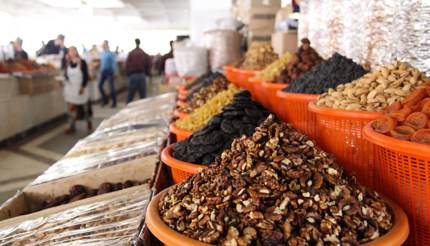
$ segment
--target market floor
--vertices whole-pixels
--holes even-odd
[[[89,134],[86,128],[86,122],[77,122],[77,132],[71,136],[64,133],[65,129],[69,126],[63,121],[51,125],[32,135],[20,142],[12,146],[0,150],[0,205],[15,194],[17,190],[22,188],[33,180],[51,165],[58,160],[81,139]],[[103,119],[107,118],[117,112],[125,106],[126,91],[118,95],[118,107],[114,109],[107,107],[102,107],[98,104],[93,106],[94,115],[92,120],[94,129],[98,126]],[[158,81],[148,86],[148,96],[152,96],[173,90],[167,85],[161,85]]]

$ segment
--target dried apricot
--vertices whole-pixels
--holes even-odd
[[[412,109],[408,106],[405,106],[404,108],[398,111],[390,113],[389,116],[395,119],[400,122],[402,122],[412,113]]]
[[[372,121],[371,126],[375,131],[381,133],[385,134],[390,132],[390,131],[396,127],[397,123],[398,122],[394,119],[388,116],[381,116]]]
[[[402,140],[406,140],[406,141],[410,140],[415,131],[412,127],[403,125],[404,126],[398,126],[394,128],[394,129],[390,131],[391,136],[398,139]]]
[[[407,106],[411,107],[415,105],[423,99],[428,95],[426,89],[427,88],[422,88],[413,92],[402,101],[403,106]]]
[[[401,110],[402,106],[403,105],[399,102],[395,102],[393,103],[386,108],[385,111],[386,113],[390,113],[395,112]]]
[[[426,98],[429,99],[428,101],[424,102],[422,106],[421,107],[421,112],[422,112],[430,116],[430,98]],[[426,99],[422,100],[425,101],[425,100]]]
[[[423,144],[430,144],[430,129],[422,129],[417,131],[416,131],[411,138],[411,141]]]
[[[409,126],[415,129],[421,129],[425,127],[427,123],[428,119],[428,116],[425,114],[421,112],[417,112],[410,114],[407,118],[404,123],[404,125]]]

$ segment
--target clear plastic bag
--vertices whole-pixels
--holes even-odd
[[[207,50],[204,48],[196,46],[188,46],[186,47],[179,47],[174,49],[174,55],[175,63],[179,76],[183,77],[188,76],[199,76],[205,73],[208,69],[208,61]]]
[[[30,185],[34,185],[58,179],[71,176],[91,170],[112,166],[117,164],[152,155],[157,155],[160,150],[160,142],[156,141],[148,141],[150,142],[137,143],[124,147],[99,153],[70,158],[65,158],[60,160],[55,163],[33,181]]]
[[[144,219],[144,213],[151,196],[151,192],[148,186],[138,186],[140,187],[131,188],[130,192],[105,200],[83,205],[33,219],[9,226],[0,228],[0,245],[9,245],[13,246],[24,245],[29,246],[38,245],[130,245],[135,242],[138,236],[140,225]]]
[[[241,57],[240,49],[241,41],[241,36],[238,32],[230,30],[212,30],[204,33],[205,45],[209,52],[209,63],[212,71],[215,71],[225,65],[232,64],[238,61]]]

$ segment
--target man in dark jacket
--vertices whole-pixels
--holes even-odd
[[[140,40],[135,38],[136,48],[129,52],[126,62],[126,70],[128,77],[128,90],[127,103],[132,102],[136,90],[139,92],[140,98],[145,98],[146,94],[146,76],[149,76],[150,72],[150,59],[149,55],[144,52],[140,47]]]

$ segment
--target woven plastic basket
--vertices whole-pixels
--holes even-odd
[[[174,115],[175,116],[179,118],[180,119],[184,119],[182,118],[188,117],[189,114],[185,113],[182,112],[177,109],[175,109],[173,113]]]
[[[290,124],[298,130],[307,135],[312,139],[317,140],[317,135],[316,126],[315,115],[308,110],[308,104],[309,102],[317,99],[319,95],[307,94],[286,93],[280,90],[277,93],[278,98],[280,99],[280,103],[277,105],[277,109],[275,111],[279,112],[279,116],[285,121]]]
[[[377,133],[371,127],[368,123],[364,129],[364,137],[375,146],[375,151],[377,159],[377,164],[380,174],[380,182],[382,193],[387,195],[399,204],[405,211],[409,218],[411,230],[410,236],[408,240],[408,245],[430,245],[430,146],[397,139]]]
[[[286,87],[288,84],[278,83],[272,83],[267,81],[263,81],[262,85],[264,92],[265,90],[265,95],[268,101],[268,106],[267,106],[271,111],[275,113],[279,116],[280,115],[277,111],[279,107],[277,106],[282,103],[281,102],[280,98],[277,96],[277,92],[282,89]]]
[[[236,68],[234,70],[236,73],[236,77],[239,87],[252,91],[252,84],[249,83],[249,79],[253,77],[254,77],[257,72],[258,71],[248,70],[244,70]]]
[[[268,97],[267,97],[265,88],[263,86],[263,81],[258,79],[250,78],[249,80],[251,91],[250,91],[254,99],[261,103],[264,107],[269,108],[269,102]]]
[[[309,110],[315,114],[318,134],[318,142],[319,146],[336,157],[337,161],[344,166],[347,171],[356,175],[361,184],[379,190],[377,182],[378,176],[375,164],[375,155],[373,145],[364,139],[362,129],[367,123],[383,114],[376,112],[372,112],[350,111],[317,106],[313,101],[309,105]]]
[[[162,219],[159,213],[158,206],[160,199],[167,193],[170,188],[168,188],[155,195],[148,206],[145,218],[145,222],[152,234],[163,243],[168,246],[184,245],[191,246],[207,246],[209,245],[185,236],[169,227]],[[387,200],[388,206],[392,209],[394,220],[395,220],[392,228],[388,233],[375,240],[362,245],[364,246],[399,246],[403,244],[408,236],[409,230],[408,220],[402,209],[397,205],[389,200]]]
[[[175,184],[179,183],[183,181],[194,174],[198,173],[201,169],[205,168],[207,167],[203,165],[199,165],[181,161],[173,158],[172,154],[173,148],[172,150],[173,145],[168,146],[162,150],[161,157],[161,161],[165,164],[171,168],[172,177],[173,181]]]
[[[176,135],[177,142],[185,139],[192,135],[193,132],[181,129],[177,127],[176,128],[175,122],[172,122],[169,126],[169,131]]]
[[[227,79],[228,80],[232,83],[237,86],[240,86],[237,83],[236,73],[234,69],[235,69],[234,67],[230,66],[225,66],[223,67],[225,75]]]

